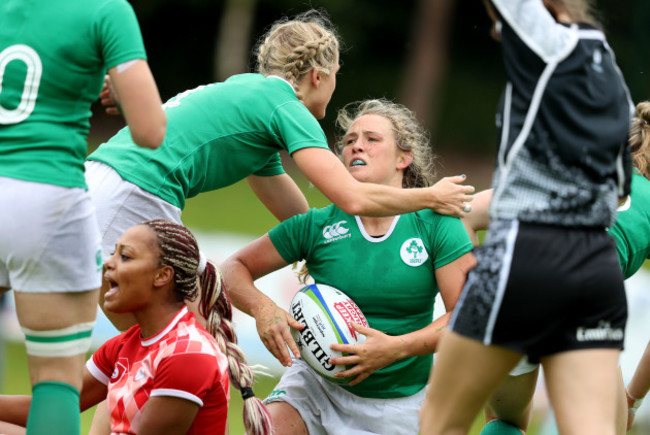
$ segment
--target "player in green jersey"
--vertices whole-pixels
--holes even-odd
[[[644,101],[636,106],[637,117],[633,119],[629,139],[634,169],[632,179],[631,194],[618,209],[616,222],[608,231],[615,238],[619,263],[626,279],[632,276],[650,256],[650,125],[650,102]],[[499,434],[515,434],[526,431],[532,414],[532,398],[538,375],[538,365],[522,363],[517,367],[518,373],[512,373],[504,380],[490,400],[485,410],[487,424],[481,433],[484,435]],[[617,430],[620,435],[632,426],[634,414],[650,388],[650,344],[644,354],[626,391],[627,407],[622,394],[619,403]],[[473,210],[462,219],[474,243],[479,244],[475,232],[487,229],[490,219],[488,211],[492,193],[491,189],[476,193],[473,203]]]
[[[471,243],[459,219],[427,210],[386,217],[361,217],[350,214],[335,205],[291,217],[223,262],[222,268],[234,305],[255,317],[259,335],[268,349],[287,369],[280,383],[266,401],[277,433],[342,433],[349,432],[405,434],[417,433],[417,410],[424,397],[424,390],[439,336],[458,297],[466,273],[474,264]],[[301,259],[305,259],[309,274],[315,281],[339,288],[355,301],[368,320],[369,328],[358,326],[356,331],[367,336],[367,341],[360,346],[336,345],[331,348],[355,355],[330,360],[335,364],[349,364],[355,366],[339,375],[355,377],[348,385],[341,385],[322,378],[300,360],[291,358],[289,351],[299,358],[299,351],[290,334],[290,326],[299,329],[302,325],[254,286],[254,279]],[[425,185],[431,176],[431,156],[426,135],[406,107],[384,100],[370,100],[348,106],[339,112],[337,123],[343,134],[338,143],[344,166],[359,183],[375,183],[408,190]],[[439,291],[448,313],[432,322],[434,299]]]
[[[135,143],[148,148],[158,147],[165,134],[166,118],[155,82],[149,69],[137,19],[130,5],[125,0],[91,0],[80,2],[72,0],[8,0],[0,3],[0,209],[0,291],[13,289],[18,319],[26,337],[26,348],[34,399],[30,410],[26,433],[79,434],[79,391],[84,361],[95,319],[102,264],[100,237],[92,204],[86,190],[84,166],[91,105],[100,95],[106,73],[112,78],[112,98],[119,101]]]
[[[161,147],[153,153],[144,153],[132,145],[127,130],[123,130],[92,154],[87,165],[90,190],[97,208],[105,249],[109,250],[123,231],[144,219],[165,218],[179,222],[186,199],[246,179],[254,192],[279,221],[309,209],[301,190],[282,168],[279,151],[287,151],[307,178],[335,204],[350,214],[387,215],[429,208],[448,214],[460,214],[471,198],[472,187],[456,184],[464,181],[464,176],[445,178],[431,187],[405,190],[371,183],[360,183],[348,173],[339,160],[329,149],[325,135],[317,120],[323,118],[336,84],[336,75],[339,69],[339,40],[328,18],[316,11],[310,11],[294,18],[276,22],[262,39],[257,50],[258,74],[242,74],[231,77],[224,82],[211,84],[183,92],[167,102],[165,108],[169,121],[167,135]],[[120,331],[133,324],[134,320],[106,313]]]

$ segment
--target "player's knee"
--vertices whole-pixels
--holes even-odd
[[[26,328],[22,328],[25,335],[26,351],[28,355],[39,357],[68,357],[87,353],[90,348],[92,332],[95,322],[85,322],[61,329],[40,331],[33,330]]]

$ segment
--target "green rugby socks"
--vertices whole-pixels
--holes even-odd
[[[80,407],[79,403],[80,393],[76,388],[69,384],[51,381],[34,384],[32,391],[32,398],[27,425],[27,435],[80,435]]]
[[[515,426],[500,420],[493,420],[485,425],[479,435],[523,435],[519,428]]]

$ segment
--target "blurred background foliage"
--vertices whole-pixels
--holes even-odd
[[[253,46],[275,20],[314,8],[326,10],[345,44],[338,86],[322,124],[327,133],[331,136],[335,111],[348,102],[371,97],[388,97],[409,106],[431,130],[436,153],[465,152],[491,155],[495,145],[494,112],[503,81],[498,44],[489,37],[490,22],[480,0],[311,0],[140,0],[131,2],[140,22],[151,66],[164,100],[184,90],[254,68]],[[617,54],[619,64],[628,82],[634,102],[650,97],[650,59],[647,42],[650,38],[650,0],[594,0],[610,44]]]

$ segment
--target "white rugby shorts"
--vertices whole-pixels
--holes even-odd
[[[3,210],[0,214],[0,287],[9,287],[17,291],[35,293],[75,292],[93,290],[100,287],[102,267],[101,241],[93,204],[87,192],[82,188],[70,188],[4,177],[0,177],[0,202]]]
[[[85,166],[86,182],[88,186],[90,195],[95,205],[102,241],[103,261],[105,262],[113,253],[117,242],[122,233],[131,227],[147,220],[158,219],[167,219],[182,224],[181,219],[182,210],[134,184],[125,180],[111,167],[103,163],[95,161],[86,161]]]
[[[288,403],[298,411],[306,425],[310,435],[340,434],[353,435],[387,434],[396,435],[410,435],[417,434],[419,430],[419,411],[425,397],[425,388],[412,396],[390,399],[379,399],[359,397],[320,376],[302,360],[293,359],[293,365],[286,370],[281,379],[269,396],[264,400],[265,404],[281,401]]]

